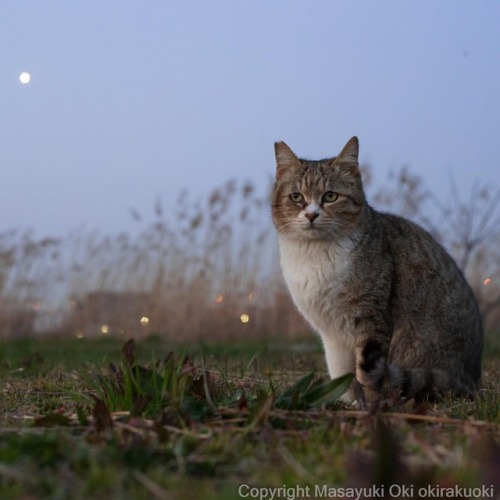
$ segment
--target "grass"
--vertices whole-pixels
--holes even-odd
[[[418,488],[443,487],[473,487],[494,485],[496,495],[500,492],[497,470],[500,458],[499,425],[498,341],[489,336],[484,361],[484,390],[475,402],[445,400],[435,405],[388,403],[383,411],[369,413],[348,408],[335,401],[342,382],[334,383],[320,377],[324,369],[322,349],[311,339],[294,343],[272,340],[167,345],[162,338],[152,336],[136,344],[110,337],[97,339],[37,338],[13,339],[0,343],[0,498],[85,498],[233,499],[268,493],[272,490],[252,490],[248,487],[275,488],[275,498],[316,498],[347,493],[339,488],[387,485],[412,485],[414,498],[423,498]]]

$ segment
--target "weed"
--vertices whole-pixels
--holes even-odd
[[[128,342],[112,356],[107,343],[86,341],[82,344],[95,361],[79,368],[72,360],[50,356],[52,341],[33,341],[31,348],[43,352],[43,372],[24,374],[4,370],[0,375],[4,399],[8,402],[0,415],[0,496],[8,498],[111,498],[237,498],[239,485],[272,486],[363,486],[395,481],[417,485],[452,484],[464,485],[496,484],[493,464],[498,460],[498,384],[495,360],[487,351],[485,394],[474,403],[448,400],[436,405],[416,409],[409,404],[370,415],[334,402],[348,380],[327,381],[311,373],[289,371],[290,367],[302,366],[302,354],[291,349],[285,354],[261,343],[229,347],[224,353],[225,344],[196,347],[154,344],[156,352],[172,352],[159,360],[149,352],[152,342]],[[23,358],[14,342],[9,348],[13,367]],[[252,359],[258,360],[258,370],[246,367]],[[307,357],[321,359],[321,353],[313,350]],[[277,376],[268,377],[269,366]],[[58,380],[64,384],[55,391]],[[113,368],[106,359],[113,358]]]

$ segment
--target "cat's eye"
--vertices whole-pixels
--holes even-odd
[[[335,202],[338,198],[338,193],[330,191],[329,191],[325,193],[324,194],[322,198],[323,203],[331,203]]]
[[[303,200],[303,195],[300,193],[294,192],[296,193],[291,193],[289,197],[292,202],[297,203],[301,203]]]

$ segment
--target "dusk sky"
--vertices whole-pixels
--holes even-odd
[[[408,164],[438,196],[449,197],[449,177],[452,173],[464,194],[475,179],[499,188],[500,98],[500,4],[497,0],[379,1],[203,1],[130,0],[84,1],[44,1],[4,0],[0,5],[0,167],[0,233],[11,228],[33,228],[38,236],[60,236],[79,226],[113,232],[134,228],[129,209],[151,215],[156,199],[173,211],[179,191],[186,188],[194,201],[230,178],[249,179],[264,189],[275,170],[273,142],[284,139],[298,155],[314,159],[336,155],[352,134],[360,137],[361,161],[373,165],[374,182],[385,182],[387,171]],[[18,76],[25,71],[31,75],[30,83],[22,84]]]

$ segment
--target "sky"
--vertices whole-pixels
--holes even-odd
[[[372,164],[374,183],[384,183],[388,171],[407,164],[437,196],[448,197],[451,174],[464,193],[476,178],[488,186],[499,186],[500,98],[500,2],[494,0],[386,1],[338,0],[170,1],[166,0],[48,1],[6,0],[0,3],[0,233],[13,228],[32,229],[40,236],[60,236],[80,226],[110,232],[129,231],[133,226],[130,209],[149,214],[158,200],[175,219],[177,196],[185,188],[194,203],[230,178],[249,180],[265,190],[275,170],[273,142],[283,139],[299,156],[314,159],[335,156],[353,134],[360,138],[360,162]],[[23,71],[32,74],[30,83],[22,85],[18,78]]]

